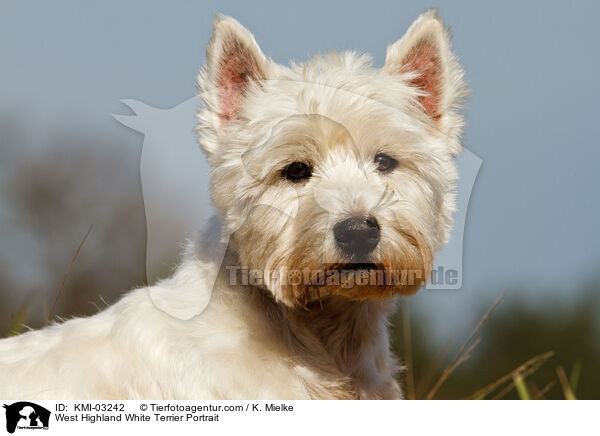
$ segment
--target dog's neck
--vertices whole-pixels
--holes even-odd
[[[349,374],[359,370],[365,358],[374,357],[377,348],[381,345],[382,337],[387,341],[387,320],[393,307],[393,302],[367,301],[352,301],[342,297],[331,296],[324,299],[322,303],[312,303],[306,308],[302,307],[286,308],[281,310],[285,313],[287,324],[298,347],[312,348],[319,349],[311,341],[316,340],[332,360],[337,368],[345,374]]]
[[[271,292],[265,288],[246,284],[234,287],[243,292],[256,312],[264,314],[264,319],[270,324],[267,330],[275,332],[298,361],[302,362],[309,372],[327,380],[337,380],[339,385],[337,390],[330,386],[328,390],[338,397],[353,398],[380,398],[397,397],[399,392],[393,378],[396,367],[391,367],[389,363],[396,361],[391,356],[388,332],[388,320],[395,308],[393,299],[382,301],[353,301],[341,296],[329,296],[304,306],[299,304],[292,308],[275,300]],[[225,261],[221,266],[221,273],[229,277],[231,271],[226,266],[238,264],[237,256],[229,249]],[[328,397],[325,392],[314,392],[317,397]]]
[[[323,299],[322,303],[312,303],[306,307],[299,306],[291,308],[274,302],[271,297],[270,307],[278,317],[283,339],[295,354],[309,368],[329,380],[333,379],[341,382],[337,393],[348,398],[378,398],[395,397],[395,384],[392,379],[395,368],[389,367],[389,362],[395,360],[391,357],[388,330],[388,319],[394,308],[394,301],[351,301],[344,297],[332,296]],[[264,294],[267,290],[259,290]]]

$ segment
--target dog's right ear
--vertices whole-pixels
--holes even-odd
[[[240,113],[245,96],[252,86],[260,86],[260,82],[267,78],[271,62],[262,53],[252,34],[233,18],[217,14],[215,18],[213,33],[207,49],[206,62],[198,77],[198,85],[200,96],[210,112],[211,124],[217,129],[239,119]]]

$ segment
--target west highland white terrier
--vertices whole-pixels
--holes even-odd
[[[462,71],[450,47],[448,32],[435,10],[422,13],[402,38],[388,47],[384,67],[376,69],[367,56],[346,52],[318,56],[305,63],[282,66],[265,57],[250,32],[232,18],[217,16],[205,64],[198,77],[199,94],[204,104],[198,114],[197,136],[211,166],[211,193],[220,215],[217,236],[208,231],[186,254],[173,276],[155,285],[131,291],[120,302],[87,319],[75,319],[0,341],[0,398],[107,399],[397,399],[403,397],[395,376],[399,365],[390,350],[387,326],[397,296],[415,293],[428,278],[435,253],[447,242],[451,228],[457,172],[453,159],[461,152],[462,117],[458,110],[466,93]],[[204,310],[194,316],[179,316],[191,307],[209,299]],[[217,245],[226,238],[230,242],[222,257]]]

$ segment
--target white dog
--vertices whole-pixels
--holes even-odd
[[[152,287],[131,291],[117,304],[87,319],[76,319],[0,341],[0,397],[70,399],[389,399],[403,396],[394,376],[398,366],[390,351],[386,320],[394,310],[394,296],[415,293],[429,275],[433,256],[447,241],[451,225],[457,174],[453,159],[461,150],[460,137],[463,125],[458,105],[465,94],[462,72],[450,48],[447,30],[434,10],[420,15],[404,37],[388,47],[384,68],[372,67],[369,58],[352,52],[332,53],[289,68],[275,63],[262,54],[252,35],[234,19],[218,16],[198,83],[204,106],[199,115],[198,139],[211,165],[211,194],[220,214],[221,240],[230,237],[225,259],[220,259],[212,239],[205,237],[186,256],[174,275]],[[206,309],[195,317],[177,316],[210,295]]]

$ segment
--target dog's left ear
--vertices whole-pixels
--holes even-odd
[[[463,73],[450,47],[449,34],[436,10],[429,10],[418,17],[402,38],[388,47],[383,71],[391,75],[404,75],[409,85],[418,88],[418,101],[422,110],[444,131],[449,125],[450,118],[454,118],[458,115],[454,110],[466,94],[463,79]]]
[[[262,53],[252,34],[233,18],[217,15],[214,22],[214,30],[207,51],[206,63],[198,78],[198,84],[202,98],[211,111],[214,118],[215,127],[221,127],[239,118],[240,112],[246,94],[252,85],[260,85],[260,81],[266,79],[271,62]]]

